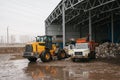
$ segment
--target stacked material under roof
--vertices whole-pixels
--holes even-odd
[[[104,43],[100,45],[97,47],[96,48],[96,56],[99,58],[111,58],[112,57],[113,58],[117,56],[118,55],[120,55],[120,44],[116,43],[111,43],[105,42],[107,43]]]

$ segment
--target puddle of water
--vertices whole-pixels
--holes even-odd
[[[72,68],[68,68],[63,66],[64,67],[60,66],[53,66],[45,65],[47,66],[43,65],[39,65],[36,63],[30,63],[29,62],[28,67],[25,68],[25,73],[28,73],[31,77],[32,75],[33,80],[43,80],[41,79],[46,80],[74,80],[78,79],[81,80],[79,79],[84,80],[88,80],[89,78],[89,71],[85,70],[77,70],[75,67],[75,69],[71,67]]]
[[[31,77],[32,75],[33,80],[64,80],[63,75],[63,68],[65,67],[53,66],[48,66],[50,65],[46,66],[48,65],[45,66],[39,65],[36,63],[30,63],[29,62],[28,67],[25,68],[25,72],[28,73]]]

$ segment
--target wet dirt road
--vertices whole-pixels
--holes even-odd
[[[113,60],[108,61],[102,60],[96,60],[88,62],[79,62],[75,63],[73,62],[69,59],[58,61],[52,61],[48,63],[43,63],[39,61],[38,61],[35,63],[31,63],[26,59],[22,58],[21,56],[17,54],[18,55],[12,54],[0,54],[0,80],[120,80],[120,63],[117,62]]]

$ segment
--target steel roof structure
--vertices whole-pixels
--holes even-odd
[[[87,20],[88,20],[89,16],[89,11],[91,11],[91,15],[92,17],[99,16],[101,15],[104,19],[106,17],[105,13],[104,15],[101,14],[108,12],[119,10],[120,10],[120,0],[66,0],[64,1],[65,5],[65,23],[68,24],[73,24],[77,25]],[[58,5],[48,17],[45,21],[46,26],[49,26],[51,24],[58,24],[62,23],[62,0]],[[98,19],[93,21],[91,21],[95,23],[95,21],[96,23]],[[76,21],[77,18],[77,23]],[[79,22],[78,20],[79,18]]]
[[[113,16],[111,16],[115,14],[119,15],[120,13],[120,0],[62,0],[53,11],[48,17],[45,21],[46,28],[47,27],[48,27],[52,24],[59,24],[63,24],[63,26],[64,29],[65,25],[69,24],[74,26],[78,26],[84,24],[86,24],[86,22],[89,26],[89,34],[92,35],[91,28],[92,28],[92,24],[94,24],[101,21],[107,19],[105,18],[111,17],[112,24],[111,22],[111,24],[113,29]],[[65,20],[63,18],[63,6],[64,4],[64,8]],[[64,37],[65,33],[65,30],[63,29],[63,38],[66,38]],[[114,37],[113,34],[113,30],[112,33],[112,38]],[[65,43],[65,39],[63,39],[63,43]],[[63,23],[63,19],[64,21],[64,25]],[[104,24],[104,23],[105,22],[101,23]],[[91,37],[90,38],[91,40]]]

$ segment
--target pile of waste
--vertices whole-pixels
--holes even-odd
[[[96,57],[99,58],[107,58],[114,57],[112,58],[117,57],[115,56],[120,54],[120,44],[116,43],[112,43],[106,42],[102,44],[97,47],[96,47],[95,51],[96,49]]]

